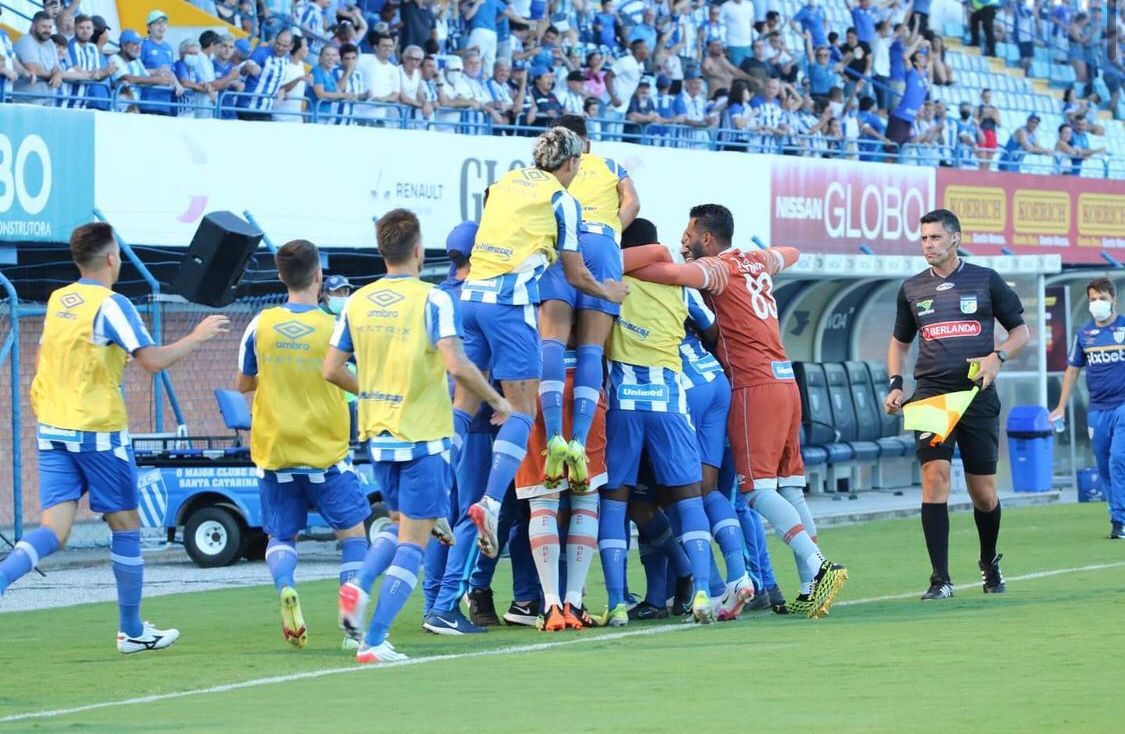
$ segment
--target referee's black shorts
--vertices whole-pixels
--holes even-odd
[[[921,464],[936,460],[951,461],[955,443],[959,450],[965,473],[977,475],[992,475],[996,473],[998,456],[1000,401],[994,386],[977,394],[960,420],[946,440],[936,446],[931,446],[932,434],[915,431],[916,449]],[[950,391],[946,388],[938,389],[919,385],[908,402],[935,396]]]

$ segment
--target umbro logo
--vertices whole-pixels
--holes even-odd
[[[77,293],[68,293],[63,295],[60,299],[61,304],[67,309],[72,309],[84,303],[84,299]]]
[[[378,289],[367,295],[367,299],[379,307],[384,308],[404,300],[404,296],[390,289]]]
[[[291,320],[277,324],[273,327],[276,332],[288,339],[292,341],[296,341],[312,333],[316,330],[308,325],[298,321]]]

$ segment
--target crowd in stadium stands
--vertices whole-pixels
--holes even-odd
[[[355,125],[391,125],[455,131],[530,135],[567,111],[588,116],[594,137],[670,145],[965,167],[1019,170],[1025,154],[1053,156],[1055,173],[1078,174],[1085,159],[1105,153],[1089,139],[1104,132],[1095,122],[1097,110],[1125,108],[1121,92],[1125,69],[1115,38],[1125,30],[1122,14],[1108,19],[1101,0],[1071,4],[1041,0],[970,0],[965,11],[973,43],[992,56],[1001,42],[1018,47],[1019,66],[1029,73],[1038,49],[1048,49],[1052,64],[1070,63],[1075,79],[1061,104],[1062,122],[1053,149],[1039,145],[1037,113],[999,142],[1001,114],[984,89],[978,102],[949,109],[933,88],[958,84],[942,35],[929,23],[931,0],[846,0],[851,25],[833,28],[821,0],[602,0],[374,0],[356,5],[337,0],[190,0],[256,40],[238,39],[220,28],[173,47],[167,40],[167,17],[155,8],[147,17],[147,36],[125,29],[115,40],[102,17],[82,15],[78,1],[47,0],[15,48],[0,29],[0,73],[12,100],[185,116],[235,118]]]

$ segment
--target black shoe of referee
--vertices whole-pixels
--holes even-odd
[[[954,588],[950,581],[935,574],[930,577],[930,588],[921,596],[921,600],[938,600],[950,598],[954,596]]]
[[[1003,554],[999,554],[989,563],[980,560],[979,565],[981,571],[983,591],[987,594],[998,594],[1005,593],[1006,587],[1004,579],[999,563]]]
[[[670,611],[673,616],[686,616],[692,612],[692,604],[694,596],[693,589],[693,577],[689,575],[677,579],[674,600]]]

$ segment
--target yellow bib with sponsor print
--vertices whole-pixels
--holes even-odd
[[[615,239],[620,240],[622,229],[619,215],[620,201],[618,189],[619,180],[618,173],[620,167],[616,163],[597,155],[587,153],[582,156],[581,164],[575,178],[567,189],[581,204],[583,222],[590,222],[608,225],[615,231]]]
[[[534,255],[542,255],[548,263],[555,261],[558,226],[552,202],[554,195],[565,190],[555,175],[530,167],[511,171],[489,187],[488,199],[476,237],[467,281],[485,280],[517,271],[524,262]]]
[[[259,316],[255,339],[258,373],[258,382],[252,403],[251,459],[258,468],[269,470],[300,468],[327,469],[344,458],[348,452],[350,417],[344,392],[322,378],[321,369],[335,325],[334,317],[318,308],[297,312],[281,307],[265,309]]]
[[[112,290],[96,284],[74,283],[53,292],[48,301],[35,376],[31,387],[31,402],[39,423],[63,429],[99,432],[121,431],[127,429],[127,414],[121,388],[124,367],[128,357],[124,349],[115,344],[100,346],[92,342],[94,321],[104,301],[114,294]]]
[[[430,290],[435,287],[416,278],[385,277],[362,288],[350,297],[346,313],[358,369],[358,425],[361,439],[366,440],[387,433],[399,440],[414,443],[446,439],[453,435],[452,405],[443,361],[435,346],[430,341],[426,326],[426,312]]]
[[[652,283],[625,276],[624,281],[630,286],[630,293],[621,306],[621,311],[612,328],[606,355],[608,359],[626,364],[650,367],[663,367],[679,374],[682,370],[679,348],[685,334],[684,325],[688,312],[684,289],[680,287]]]

